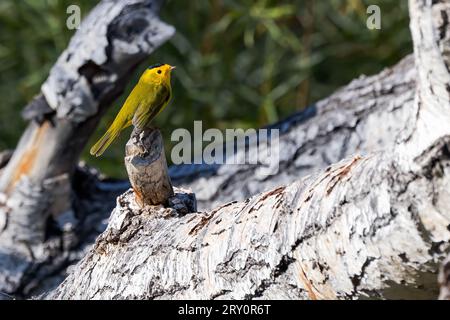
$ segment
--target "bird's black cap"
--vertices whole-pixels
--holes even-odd
[[[160,67],[164,64],[159,63],[157,64],[155,64],[148,67],[148,69],[152,69],[155,68]]]

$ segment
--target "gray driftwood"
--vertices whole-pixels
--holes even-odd
[[[162,137],[159,129],[153,128],[146,128],[141,131],[134,129],[129,140],[126,145],[126,149],[125,164],[130,182],[137,202],[141,207],[145,205],[151,205],[166,204],[169,198],[174,195],[172,184],[169,176]]]
[[[41,88],[41,92],[25,109],[23,115],[30,122],[7,165],[2,169],[0,179],[0,291],[19,296],[29,294],[33,288],[38,286],[43,278],[63,268],[77,257],[71,250],[79,245],[84,246],[85,231],[100,227],[101,223],[83,230],[75,230],[84,225],[84,219],[100,221],[101,214],[93,218],[85,216],[86,212],[110,210],[110,204],[99,204],[85,211],[79,211],[85,199],[96,195],[85,196],[85,190],[74,190],[85,182],[77,181],[76,166],[81,152],[100,119],[113,100],[120,95],[134,70],[149,54],[173,35],[175,29],[161,21],[157,15],[162,1],[156,0],[106,0],[100,2],[84,20],[67,47],[51,70],[49,76]],[[120,184],[107,189],[109,196],[116,196],[118,188],[124,190]],[[95,176],[91,176],[90,182],[96,181]]]
[[[411,57],[395,69],[386,71],[381,76],[358,80],[335,95],[335,108],[322,107],[325,116],[323,120],[316,117],[304,121],[305,133],[288,128],[292,148],[284,162],[291,168],[306,166],[307,176],[238,202],[229,202],[211,210],[183,215],[171,215],[168,208],[149,206],[141,210],[134,203],[132,193],[128,192],[119,197],[107,229],[97,240],[94,246],[62,284],[47,297],[62,299],[150,299],[198,298],[207,299],[238,298],[258,299],[263,298],[318,299],[329,298],[436,298],[438,294],[437,270],[447,253],[450,236],[449,194],[450,180],[450,93],[448,17],[450,13],[450,3],[415,0],[410,0],[411,31],[414,43],[415,73],[411,67]],[[211,167],[211,177],[204,176],[194,182],[205,187],[220,186],[210,192],[204,191],[205,199],[224,199],[217,190],[228,188],[226,180],[220,178],[220,170],[231,170]],[[307,165],[318,157],[313,153],[301,153],[312,148],[321,153],[319,158],[327,159],[326,152],[321,146],[322,141],[326,143],[337,163],[311,174],[311,167],[315,169],[325,163]],[[263,184],[251,190],[240,189],[250,194],[277,182],[276,178],[256,179],[255,183]],[[246,179],[256,168],[227,181],[233,185],[256,178]],[[364,151],[339,162],[340,157],[351,149]],[[366,100],[351,102],[363,92]],[[341,136],[340,144],[328,142]],[[283,173],[274,176],[284,182]],[[384,100],[376,94],[393,98]],[[289,164],[294,157],[296,165]],[[358,127],[362,118],[364,126]],[[332,146],[340,147],[337,152]]]

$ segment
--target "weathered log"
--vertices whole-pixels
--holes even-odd
[[[450,8],[450,2],[441,2],[432,4],[418,1],[410,1],[411,32],[414,40],[414,50],[416,65],[418,72],[418,82],[415,100],[415,104],[417,112],[415,130],[405,136],[404,152],[415,156],[430,146],[430,142],[448,139],[449,135],[450,109],[450,58],[449,54],[450,46],[449,22]],[[450,299],[450,254],[442,265],[439,275],[440,292],[439,299]],[[450,224],[447,224],[447,230],[450,230]],[[448,198],[442,201],[449,202]]]
[[[59,228],[67,222],[75,228],[83,225],[84,212],[77,212],[79,194],[73,192],[75,170],[79,155],[98,122],[113,100],[120,95],[134,70],[149,54],[173,35],[175,29],[161,21],[157,16],[162,0],[132,0],[128,1],[101,1],[84,20],[67,47],[51,70],[48,78],[42,86],[40,95],[26,107],[23,114],[30,122],[7,165],[2,170],[0,178],[0,281],[0,291],[16,295],[27,294],[47,273],[51,274],[65,264],[70,263],[70,245],[77,241],[70,240],[67,244],[61,234],[65,232]],[[69,234],[76,239],[83,237],[84,233],[73,230]],[[101,208],[110,208],[110,204],[104,204]]]
[[[95,246],[77,266],[69,277],[48,298],[130,298],[135,299],[214,298],[356,298],[364,296],[383,298],[437,298],[437,263],[443,260],[448,250],[450,237],[449,195],[450,179],[450,132],[449,119],[450,101],[448,97],[449,71],[446,63],[448,44],[446,31],[450,9],[449,3],[410,0],[411,24],[417,70],[417,92],[406,90],[403,95],[394,95],[398,100],[379,109],[378,118],[373,117],[365,125],[376,130],[376,138],[385,137],[383,143],[366,137],[374,131],[362,131],[366,141],[374,141],[375,149],[365,144],[365,150],[383,150],[354,157],[288,185],[279,187],[241,202],[232,202],[205,213],[195,213],[169,219],[160,217],[163,213],[153,209],[137,210],[131,205],[129,192],[123,195],[113,213],[113,220],[121,219],[121,226],[110,224]],[[105,234],[129,232],[127,227],[134,229],[132,237],[124,237],[122,242],[108,242]],[[331,119],[342,117],[341,122],[353,130],[357,123],[346,121],[351,118],[334,110]],[[366,105],[358,111],[373,115],[372,105]],[[287,154],[299,153],[298,144],[292,143],[294,151]],[[353,119],[357,120],[361,115],[352,111]],[[388,87],[387,92],[395,92],[396,87]],[[138,230],[131,222],[138,219]],[[394,127],[392,132],[377,133]],[[326,122],[322,128],[327,136]],[[363,91],[367,88],[360,87],[354,90]]]
[[[162,208],[140,210],[134,205],[131,191],[121,196],[111,218],[111,222],[94,247],[67,278],[48,298],[55,299],[254,299],[322,299],[371,297],[376,298],[435,298],[437,294],[435,271],[435,259],[441,259],[450,234],[446,227],[450,222],[449,211],[432,203],[444,204],[448,192],[439,192],[450,185],[448,172],[449,156],[444,152],[448,145],[441,145],[429,151],[422,170],[412,172],[407,162],[394,159],[391,154],[382,153],[366,157],[355,157],[332,166],[322,172],[240,202],[226,204],[210,212],[167,217],[167,210]],[[436,166],[444,168],[444,176],[435,175]],[[423,192],[434,192],[423,199],[415,197]]]
[[[126,149],[125,164],[130,182],[133,189],[135,197],[140,206],[166,204],[169,198],[174,195],[172,184],[168,172],[167,164],[161,132],[155,128],[147,128],[140,130],[135,128],[132,133],[130,138],[126,145]]]

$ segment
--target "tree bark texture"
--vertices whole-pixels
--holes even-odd
[[[182,298],[219,299],[264,299],[407,298],[437,298],[439,291],[437,276],[439,266],[446,256],[450,237],[449,193],[450,181],[450,140],[448,44],[448,20],[450,3],[410,0],[410,10],[416,72],[412,67],[412,58],[407,58],[395,68],[374,77],[359,79],[298,117],[277,125],[284,132],[282,140],[285,157],[280,172],[268,178],[258,177],[258,168],[231,166],[208,166],[172,168],[172,177],[191,185],[202,205],[215,205],[229,199],[241,199],[253,194],[247,200],[228,202],[210,210],[182,215],[170,215],[171,208],[151,207],[140,210],[134,205],[131,190],[120,197],[107,229],[97,240],[93,248],[74,269],[68,277],[48,298],[65,299],[172,299]],[[446,263],[439,279],[444,288],[448,282],[448,267]],[[110,241],[111,234],[126,234],[118,240]],[[357,154],[338,162],[348,152]],[[337,162],[321,170],[316,170],[332,162]],[[254,195],[267,187],[271,190]],[[188,178],[203,174],[200,179]],[[448,296],[443,289],[441,297]]]
[[[0,179],[0,291],[19,295],[30,291],[44,275],[38,273],[53,273],[70,259],[67,246],[74,245],[72,240],[65,244],[64,231],[54,225],[82,226],[86,212],[92,212],[94,208],[81,212],[77,211],[86,197],[83,191],[75,192],[82,182],[76,180],[85,173],[95,182],[95,175],[89,175],[82,169],[75,173],[79,155],[99,120],[113,100],[122,92],[134,69],[154,50],[172,36],[174,28],[160,21],[157,15],[162,1],[154,0],[115,0],[100,2],[85,19],[65,50],[51,70],[49,76],[41,88],[41,93],[25,108],[23,115],[30,122],[7,165],[2,169]],[[118,184],[109,188],[103,195],[116,196]],[[82,239],[83,233],[72,232],[71,236]],[[101,208],[110,210],[110,204],[102,204]]]
[[[155,128],[146,128],[141,131],[137,129],[134,129],[129,140],[126,145],[126,149],[125,164],[137,203],[141,206],[148,205],[166,204],[169,198],[174,195],[172,184],[168,172],[167,163],[164,150],[163,139],[160,131]]]

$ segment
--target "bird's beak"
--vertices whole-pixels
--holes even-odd
[[[177,68],[174,66],[170,66],[170,70],[173,70]]]

